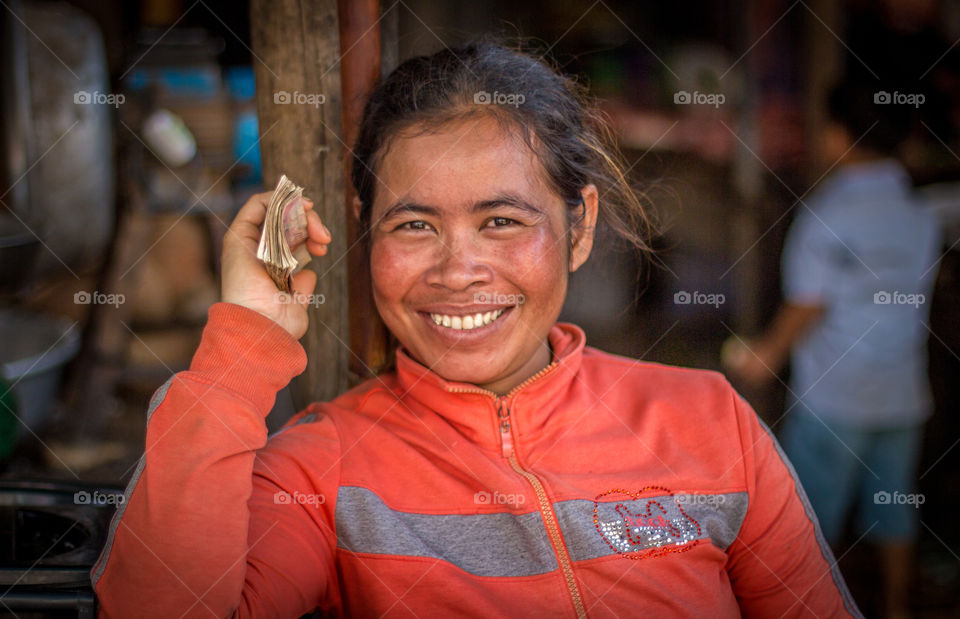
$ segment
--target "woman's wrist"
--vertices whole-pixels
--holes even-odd
[[[253,309],[232,303],[220,302],[210,307],[200,344],[190,365],[190,371],[202,380],[242,396],[253,404],[264,416],[269,412],[277,392],[288,384],[291,379],[304,371],[307,361],[305,351],[298,341],[280,325]]]

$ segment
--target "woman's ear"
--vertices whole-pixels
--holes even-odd
[[[362,209],[362,203],[358,196],[354,196],[352,203],[352,213],[355,219],[359,220]]]
[[[583,215],[578,224],[571,229],[572,240],[570,256],[569,271],[574,272],[586,261],[590,254],[593,246],[595,228],[598,215],[598,192],[596,186],[592,184],[588,184],[581,190]]]

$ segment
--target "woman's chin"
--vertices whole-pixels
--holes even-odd
[[[438,354],[436,360],[432,365],[426,364],[432,371],[445,380],[451,382],[460,382],[481,385],[494,383],[501,378],[504,373],[500,368],[494,367],[489,363],[470,355],[459,355],[454,351],[450,351],[441,357]]]

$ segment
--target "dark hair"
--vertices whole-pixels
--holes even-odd
[[[369,230],[377,166],[391,139],[401,131],[420,125],[426,130],[476,114],[491,114],[508,128],[520,128],[523,139],[536,153],[552,189],[570,206],[570,225],[579,223],[582,187],[593,182],[600,195],[598,225],[608,228],[642,253],[649,250],[650,217],[625,177],[623,164],[607,122],[580,85],[524,52],[485,42],[413,58],[402,63],[376,88],[367,101],[354,151],[352,181],[361,202],[360,219],[361,234]],[[506,95],[523,95],[522,103],[502,105],[495,99]]]
[[[891,99],[898,94],[884,91],[875,84],[871,84],[855,79],[838,81],[829,91],[827,102],[827,113],[830,120],[844,128],[859,148],[867,150],[879,155],[896,156],[898,149],[909,133],[911,125],[911,106]]]

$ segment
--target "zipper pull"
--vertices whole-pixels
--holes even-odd
[[[497,416],[500,424],[500,429],[502,433],[509,433],[510,427],[509,419],[510,413],[509,407],[504,405],[502,400],[498,402]]]
[[[508,458],[512,452],[512,439],[510,423],[510,406],[506,404],[502,398],[498,398],[497,413],[500,431],[502,454],[504,458]]]

